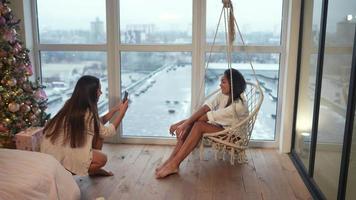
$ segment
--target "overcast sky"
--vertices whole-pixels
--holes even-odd
[[[159,27],[167,28],[187,29],[192,24],[192,0],[120,0],[121,24],[155,24]],[[38,0],[38,5],[40,29],[55,29],[59,28],[68,29],[89,29],[91,21],[98,17],[105,22],[105,0]],[[238,22],[241,27],[247,27],[252,31],[258,30],[269,31],[273,31],[280,28],[280,24],[282,8],[282,0],[234,0],[235,14]],[[215,29],[222,6],[221,0],[207,0],[207,26]]]

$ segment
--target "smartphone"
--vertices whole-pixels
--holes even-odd
[[[123,96],[122,102],[125,102],[128,98],[128,92],[126,90],[124,93],[124,98]]]

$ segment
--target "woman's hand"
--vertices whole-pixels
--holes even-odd
[[[181,121],[171,125],[171,127],[169,127],[169,132],[171,135],[175,135],[175,133],[174,133],[177,129],[179,125],[183,123],[185,120]]]
[[[119,111],[120,107],[122,103],[121,101],[115,105],[112,109],[113,112],[115,112]]]
[[[117,111],[121,112],[119,113],[123,112],[121,113],[126,113],[126,112],[128,108],[128,100],[127,100],[123,102],[120,102],[117,109],[119,109]]]
[[[175,131],[177,138],[183,138],[184,136],[187,132],[190,126],[190,124],[185,121],[185,122],[179,125],[178,126]]]

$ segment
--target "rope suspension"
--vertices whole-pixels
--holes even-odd
[[[204,69],[204,73],[207,74],[207,70],[209,66],[210,60],[214,45],[215,46],[217,34],[219,29],[222,18],[224,15],[224,27],[226,47],[226,54],[227,66],[230,71],[230,81],[233,82],[232,69],[232,60],[233,44],[235,40],[236,28],[243,46],[247,46],[244,40],[239,27],[235,18],[234,13],[233,5],[231,0],[222,0],[223,6],[220,13],[219,19],[214,35],[213,42],[210,48],[209,55]],[[251,57],[248,51],[246,52],[249,62],[251,68],[258,87],[260,87],[259,81],[258,81],[256,73],[252,63]],[[233,96],[234,98],[233,89],[233,84],[230,85],[231,93],[231,103],[233,103]],[[200,92],[199,96],[203,96],[202,92],[203,91],[204,79],[200,86]]]

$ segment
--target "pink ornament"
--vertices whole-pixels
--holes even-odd
[[[15,78],[11,78],[13,79],[9,79],[7,82],[7,86],[8,85],[11,87],[15,86],[17,84],[17,80]]]
[[[26,104],[22,104],[20,107],[20,111],[24,113],[26,113],[30,111],[31,110],[30,106]]]
[[[19,51],[19,49],[15,47],[14,48],[13,46],[12,51],[13,54],[17,54]]]
[[[43,101],[47,99],[47,96],[44,90],[42,89],[37,89],[34,94],[35,99],[38,101]]]
[[[26,67],[22,62],[18,67],[21,69],[25,70]]]
[[[9,42],[13,41],[13,36],[11,32],[9,31],[5,31],[3,35],[3,39],[6,41],[10,41]]]
[[[0,25],[5,25],[6,23],[6,19],[4,17],[0,17]]]
[[[20,43],[16,43],[15,46],[19,49],[23,48],[22,47]]]
[[[8,107],[9,111],[15,113],[16,112],[20,109],[20,105],[14,102],[10,102],[12,103],[9,103]]]
[[[27,83],[24,83],[22,87],[24,91],[28,92],[32,92],[33,91],[31,85]]]
[[[32,76],[33,74],[32,67],[30,64],[27,68],[26,66],[26,75],[28,76]]]

